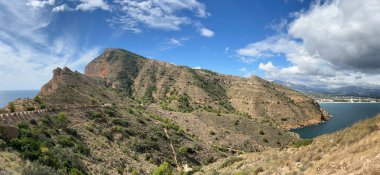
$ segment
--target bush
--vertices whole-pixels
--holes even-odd
[[[6,142],[4,140],[0,139],[0,150],[3,150],[6,146]]]
[[[27,111],[34,111],[35,109],[35,107],[33,106],[28,106],[27,109]]]
[[[40,105],[40,109],[46,109],[46,103],[45,105],[44,103]]]
[[[294,142],[293,142],[292,146],[298,148],[304,146],[310,145],[313,141],[313,139],[300,139],[302,140],[298,140]]]
[[[172,168],[168,162],[166,162],[162,163],[155,171],[154,169],[153,175],[173,175]]]
[[[112,122],[113,124],[125,127],[128,127],[129,125],[128,121],[124,119],[113,119]]]
[[[12,113],[16,111],[15,105],[14,102],[9,102],[8,107],[9,105],[9,108]]]
[[[113,108],[108,107],[107,109],[106,107],[105,113],[109,115],[110,117],[114,117],[117,116],[117,113],[115,109]]]
[[[190,97],[186,94],[182,95],[181,95],[178,100],[178,107],[181,112],[189,112],[193,111],[193,109],[190,104]]]
[[[73,138],[67,137],[60,137],[58,140],[58,144],[62,145],[64,147],[71,147],[75,146],[75,144],[73,140],[71,139]]]
[[[40,155],[40,147],[41,143],[35,139],[28,137],[24,137],[20,139],[16,138],[11,140],[11,146],[16,149],[20,151],[23,158],[33,160],[37,160]]]
[[[180,147],[179,150],[179,154],[185,154],[189,152],[189,148],[187,147]]]
[[[90,153],[90,149],[82,144],[78,144],[76,148],[76,151],[84,155],[89,155]]]
[[[29,124],[23,121],[18,123],[17,122],[17,127],[20,129],[28,129],[29,128]]]
[[[264,131],[262,130],[260,130],[259,133],[261,135],[265,135]]]
[[[79,136],[77,131],[75,129],[71,128],[65,128],[65,131],[69,134],[75,137],[78,137]]]
[[[41,97],[37,96],[35,98],[34,96],[34,101],[38,103],[39,104],[43,103],[42,102]]]
[[[158,143],[153,141],[143,140],[145,141],[137,142],[139,143],[134,143],[131,145],[133,150],[140,153],[144,153],[155,150],[159,151],[160,149]]]
[[[83,175],[85,174],[81,171],[75,168],[74,168],[70,170],[69,175]]]
[[[103,117],[102,113],[101,113],[98,111],[89,111],[87,112],[86,113],[86,117],[90,119],[98,119]]]
[[[66,127],[69,122],[69,121],[65,113],[63,112],[61,112],[57,114],[56,119],[57,124],[62,127]]]

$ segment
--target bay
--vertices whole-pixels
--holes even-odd
[[[320,124],[292,130],[291,131],[299,134],[301,138],[313,138],[320,135],[330,133],[346,128],[359,121],[373,117],[380,113],[380,103],[321,103],[320,106],[324,109],[329,112],[329,114],[333,116],[330,120]]]

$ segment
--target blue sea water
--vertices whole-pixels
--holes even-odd
[[[330,120],[324,123],[318,125],[314,125],[298,129],[292,130],[294,132],[298,133],[301,138],[313,138],[320,135],[330,133],[346,128],[359,121],[373,117],[380,113],[380,103],[321,103],[320,106],[330,113],[329,114],[333,116]]]
[[[40,91],[36,90],[16,90],[12,91],[0,91],[0,108],[1,108],[5,107],[8,103],[16,99],[21,98],[34,98],[37,94]]]

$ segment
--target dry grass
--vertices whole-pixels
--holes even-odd
[[[17,153],[5,151],[0,151],[0,174],[21,174],[23,161],[20,159]]]
[[[264,170],[259,174],[348,174],[380,174],[380,146],[379,148],[380,138],[379,130],[380,122],[380,115],[375,118],[360,122],[351,127],[335,133],[318,137],[308,146],[302,146],[298,148],[289,148],[284,150],[274,149],[269,149],[260,153],[252,153],[239,156],[242,159],[238,167],[233,164],[222,168],[223,160],[220,161],[203,168],[200,174],[213,174],[210,172],[218,172],[224,174],[253,174],[255,168],[260,167]]]

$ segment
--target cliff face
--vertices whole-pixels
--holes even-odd
[[[107,49],[103,54],[87,65],[85,74],[91,76],[106,78],[110,83],[115,84],[114,88],[125,91],[131,96],[143,99],[148,102],[159,102],[163,103],[166,109],[178,110],[178,98],[185,96],[189,101],[189,107],[192,109],[200,109],[200,108],[223,113],[240,113],[264,122],[267,122],[285,129],[295,128],[318,123],[324,120],[328,120],[328,115],[322,111],[319,105],[309,98],[300,93],[285,87],[254,76],[250,78],[245,78],[219,74],[206,70],[196,70],[182,66],[176,66],[165,62],[148,59],[142,57],[124,50],[118,49]]]

